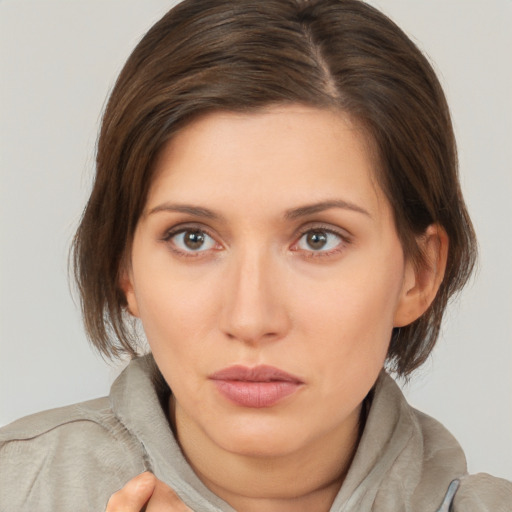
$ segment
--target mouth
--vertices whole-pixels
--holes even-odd
[[[304,382],[299,378],[272,366],[262,365],[252,368],[236,365],[221,370],[212,374],[209,378],[223,397],[235,405],[251,408],[263,408],[273,406],[296,392],[303,386]]]

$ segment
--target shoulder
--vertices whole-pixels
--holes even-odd
[[[62,429],[61,431],[70,431],[68,427],[72,425],[76,422],[91,422],[101,425],[103,419],[107,417],[110,411],[109,399],[106,397],[97,399],[45,411],[30,415],[17,420],[0,429],[0,443],[4,444],[12,441],[33,439],[45,434],[55,429]]]
[[[438,512],[448,511],[453,512],[512,512],[512,482],[507,480],[482,473],[468,475],[464,452],[455,438],[442,424],[435,419],[411,407],[410,410],[422,431],[423,451],[423,470],[422,481],[429,486],[436,485],[444,490],[449,478],[456,477],[454,481],[457,485],[452,489],[453,493],[450,500],[445,503],[445,508],[441,507]],[[445,494],[450,496],[451,484]]]
[[[456,479],[460,482],[453,501],[453,512],[512,512],[512,482],[483,473],[469,475],[465,471]],[[414,413],[420,424],[423,432],[425,459],[432,475],[440,472],[440,464],[444,467],[455,462],[459,458],[458,467],[465,467],[465,458],[462,450],[457,442],[444,426],[434,419],[418,411],[413,409]]]
[[[93,510],[100,502],[103,509],[111,493],[122,486],[128,479],[144,470],[144,457],[141,445],[126,429],[113,413],[108,398],[102,398],[32,415],[13,422],[0,430],[0,507],[1,511],[20,510]]]
[[[133,438],[115,416],[111,408],[107,397],[37,413],[20,419],[0,429],[0,452],[2,456],[0,468],[12,461],[5,454],[16,453],[18,461],[29,453],[32,457],[43,453],[47,461],[52,454],[51,460],[73,454],[73,458],[80,457],[91,457],[100,450],[104,450],[125,453],[126,449],[133,448],[134,442]]]
[[[453,512],[510,512],[512,509],[512,482],[483,473],[468,475],[460,478],[460,485],[455,495],[453,506]]]
[[[411,412],[418,424],[421,431],[422,437],[424,456],[425,461],[445,465],[450,464],[460,474],[465,474],[467,470],[466,459],[462,448],[456,439],[444,425],[434,418],[410,406],[409,407]]]

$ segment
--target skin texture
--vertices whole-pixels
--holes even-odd
[[[418,270],[404,255],[395,227],[391,207],[375,179],[376,166],[358,126],[340,113],[294,105],[275,107],[252,114],[214,113],[193,122],[170,141],[160,155],[144,212],[138,224],[129,261],[120,281],[131,313],[141,320],[156,362],[174,394],[171,411],[180,444],[194,470],[207,486],[236,509],[247,511],[328,510],[341,484],[357,446],[361,405],[383,367],[393,327],[414,322],[430,304],[442,279],[448,242],[442,229],[431,225],[419,242],[428,255],[429,267]],[[294,375],[302,382],[295,392],[267,408],[243,407],[225,398],[210,378],[213,373],[236,364],[251,368],[265,363]]]

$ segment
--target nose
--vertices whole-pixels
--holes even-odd
[[[291,322],[286,305],[286,295],[282,269],[274,256],[261,253],[256,250],[247,250],[242,254],[233,257],[227,266],[224,283],[222,311],[220,317],[220,327],[227,337],[238,340],[246,344],[258,344],[266,341],[277,340],[285,336],[290,328]]]

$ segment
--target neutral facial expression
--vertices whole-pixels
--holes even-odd
[[[140,318],[157,364],[171,388],[176,401],[176,424],[189,425],[220,449],[243,454],[284,455],[303,450],[335,434],[346,435],[356,429],[361,402],[372,387],[384,363],[393,326],[399,322],[408,285],[413,277],[412,266],[405,261],[389,203],[376,181],[376,164],[357,125],[340,113],[294,105],[275,107],[256,113],[213,113],[190,124],[172,139],[160,154],[146,206],[134,236],[130,266],[122,283],[131,312]]]

